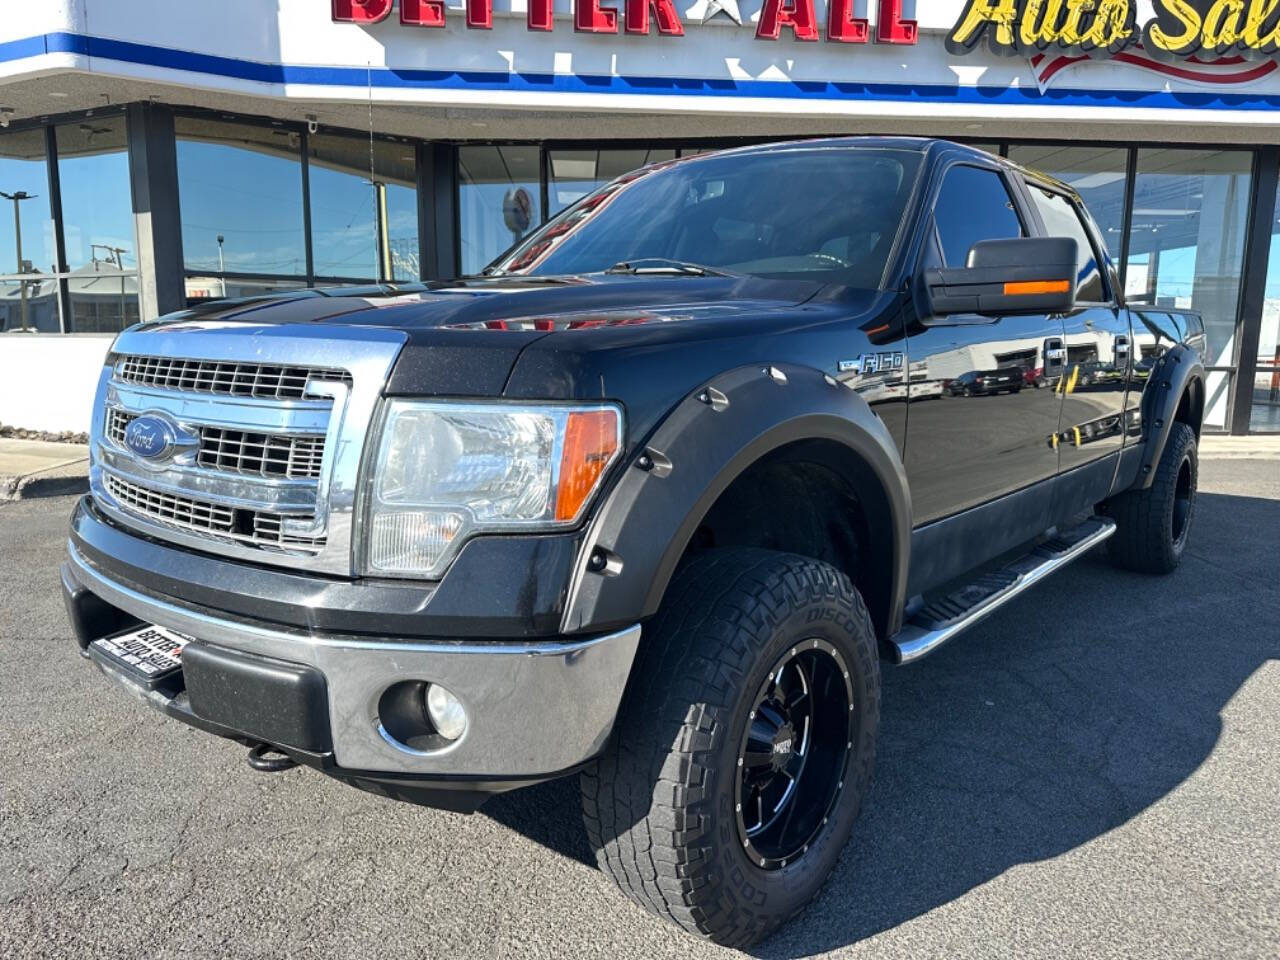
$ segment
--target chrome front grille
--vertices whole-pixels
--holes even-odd
[[[321,475],[326,438],[321,435],[286,435],[240,430],[204,425],[200,430],[200,440],[195,464],[206,469],[267,477],[280,477],[290,479],[318,479]],[[107,413],[105,433],[118,447],[125,448],[125,435],[128,425],[138,415],[113,407]]]
[[[351,384],[351,376],[342,370],[320,369],[306,367],[212,361],[165,357],[126,355],[118,359],[115,374],[117,379],[129,384],[175,390],[275,399],[304,399],[309,382],[328,380]]]
[[[120,525],[188,549],[334,576],[355,574],[354,518],[360,468],[383,389],[406,336],[397,330],[308,323],[216,323],[180,318],[135,326],[121,334],[99,383],[91,442],[90,487],[100,510]],[[142,416],[149,420],[134,438],[138,451],[127,444],[129,424]]]
[[[324,437],[308,436],[282,436],[205,426],[201,431],[201,446],[196,460],[199,465],[211,469],[290,478],[318,478],[321,473],[325,443]]]
[[[134,512],[146,515],[166,524],[218,535],[229,535],[233,529],[234,512],[231,508],[186,497],[151,490],[107,473],[105,477],[107,490],[122,506]]]
[[[147,517],[155,522],[229,542],[246,544],[254,547],[315,555],[324,548],[325,537],[292,536],[284,534],[281,514],[236,508],[191,497],[158,490],[105,473],[105,487],[117,503],[130,512]],[[315,518],[304,517],[299,519],[310,521]]]

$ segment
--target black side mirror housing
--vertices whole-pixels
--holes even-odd
[[[922,281],[930,319],[945,325],[950,314],[965,314],[992,317],[1066,313],[1074,309],[1077,265],[1077,243],[1073,238],[1018,238],[982,241],[971,247],[966,268],[925,269]]]

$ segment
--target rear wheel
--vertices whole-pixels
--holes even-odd
[[[1179,565],[1186,545],[1194,513],[1198,476],[1198,459],[1195,433],[1187,424],[1173,423],[1150,487],[1144,490],[1132,490],[1111,499],[1105,506],[1106,513],[1116,521],[1117,531],[1108,541],[1110,556],[1117,565],[1135,571],[1159,574],[1170,573]]]
[[[767,935],[802,908],[818,892],[840,855],[870,780],[879,714],[879,666],[875,634],[862,600],[846,576],[829,565],[808,558],[756,549],[711,550],[687,563],[672,582],[664,608],[648,627],[611,743],[596,764],[582,776],[584,820],[600,866],[633,901],[691,932],[725,945],[746,946]]]

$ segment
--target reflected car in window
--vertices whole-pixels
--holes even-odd
[[[996,370],[978,371],[969,371],[951,381],[948,391],[951,396],[962,396],[969,397],[983,395],[993,395],[1003,392],[1016,393],[1020,391],[1024,381],[1023,372],[1018,368],[1001,368]]]

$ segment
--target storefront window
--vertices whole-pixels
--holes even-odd
[[[301,172],[301,134],[281,128],[180,117],[176,119],[179,190],[184,257],[187,269],[223,273],[304,275],[306,271]]]
[[[550,206],[549,215],[553,215],[600,186],[624,174],[652,163],[676,158],[675,149],[646,150],[642,149],[619,150],[558,150],[549,152],[550,178],[549,191]]]
[[[101,119],[91,117],[82,122],[56,127],[56,138],[66,260],[69,270],[108,261],[123,269],[136,269],[137,265],[126,140],[126,122],[124,117]]]
[[[0,275],[55,273],[56,251],[53,219],[51,214],[44,130],[35,129],[11,133],[0,133]]]
[[[418,228],[415,149],[413,145],[348,137],[316,135],[308,139],[311,217],[314,271],[318,277],[414,280],[419,279]]]
[[[525,236],[540,223],[540,148],[534,145],[511,146],[464,146],[458,150],[459,210],[461,267],[463,275],[474,275]]]
[[[1266,280],[1258,349],[1256,374],[1253,387],[1250,430],[1261,432],[1280,432],[1280,199],[1272,214],[1270,255]]]
[[[86,269],[74,272],[67,278],[71,314],[70,329],[76,332],[117,332],[140,321],[137,275],[118,272],[109,265],[105,265],[97,272]]]
[[[34,279],[0,278],[0,330],[5,332],[19,330],[47,333],[58,333],[60,329],[60,318],[58,301],[58,282],[53,278]]]
[[[1198,310],[1203,314],[1207,338],[1206,366],[1230,366],[1234,360],[1236,326],[1250,196],[1252,155],[1249,151],[1154,149],[1138,151],[1133,217],[1125,284],[1129,302]],[[1205,424],[1212,427],[1224,427],[1230,384],[1228,372],[1209,372]]]
[[[1097,225],[1112,257],[1118,261],[1121,254],[1128,150],[1120,148],[1080,147],[1059,144],[1053,145],[1010,145],[1008,158],[1028,168],[1042,172],[1062,181],[1078,192]]]
[[[130,186],[125,117],[92,118],[60,126],[55,130],[62,209],[62,225],[68,270],[67,281],[70,309],[68,329],[75,332],[116,332],[140,319],[137,271],[138,265]]]

